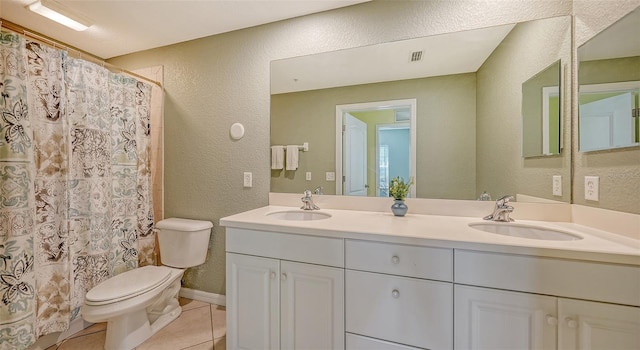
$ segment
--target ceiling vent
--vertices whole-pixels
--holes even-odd
[[[417,62],[422,60],[422,57],[423,51],[414,51],[416,52],[412,52],[410,56],[410,62]]]

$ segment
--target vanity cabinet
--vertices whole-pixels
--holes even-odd
[[[227,340],[230,349],[383,349],[392,350],[443,349],[562,349],[640,349],[640,267],[636,265],[581,260],[560,258],[456,248],[433,247],[347,238],[338,232],[326,231],[327,236],[227,228],[226,242],[227,258]]]
[[[453,268],[453,254],[451,249],[446,249],[351,240],[345,240],[346,268],[346,317],[347,349],[377,348],[394,349],[409,349],[405,346],[428,349],[453,349],[453,283],[451,283]]]
[[[344,349],[344,268],[325,265],[343,265],[343,240],[329,238],[235,229],[228,229],[227,242],[227,339],[230,349]],[[266,237],[272,238],[269,243],[263,244]],[[293,257],[301,261],[289,261]]]
[[[549,349],[561,349],[565,350],[578,349],[640,349],[640,309],[635,307],[553,297],[549,296],[476,287],[455,285],[455,349]]]
[[[494,349],[501,348],[534,349],[640,349],[640,294],[635,294],[640,285],[640,268],[634,266],[495,253],[455,250],[455,349]],[[582,298],[601,301],[586,301],[571,298]],[[615,305],[622,302],[629,305]]]

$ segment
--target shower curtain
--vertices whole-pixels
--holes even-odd
[[[151,86],[125,75],[113,73],[101,66],[84,60],[69,57],[66,52],[27,39],[14,33],[0,31],[0,349],[23,349],[35,342],[39,336],[68,329],[70,322],[78,317],[86,292],[105,279],[138,266],[155,263],[150,162],[150,102]]]

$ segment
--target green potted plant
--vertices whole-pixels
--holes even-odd
[[[389,185],[389,196],[394,198],[394,204],[390,207],[395,216],[403,216],[407,213],[408,208],[404,201],[408,194],[410,189],[413,184],[413,178],[410,178],[409,182],[405,182],[405,180],[401,177],[395,176],[397,177],[392,178]]]

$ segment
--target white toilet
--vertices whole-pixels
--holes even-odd
[[[186,268],[196,266],[205,263],[211,230],[212,222],[174,218],[160,220],[156,225],[161,258],[163,266],[145,266],[119,274],[97,285],[86,294],[84,304],[81,309],[82,318],[91,323],[107,322],[105,350],[118,350],[133,349],[179,316],[182,310],[178,302],[178,296],[181,286],[181,278]]]

